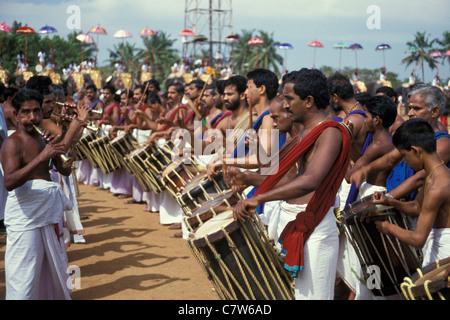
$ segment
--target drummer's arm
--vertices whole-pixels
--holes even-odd
[[[435,221],[436,216],[443,201],[439,191],[431,190],[427,192],[427,197],[423,197],[423,201],[421,207],[420,212],[415,230],[406,230],[394,224],[389,223],[387,220],[381,221],[375,221],[378,230],[383,233],[392,235],[399,239],[400,241],[418,248],[422,248],[424,246]]]
[[[393,207],[406,215],[413,217],[417,217],[420,212],[420,204],[419,206],[420,201],[423,197],[423,193],[420,191],[415,200],[411,201],[404,201],[398,200],[394,198],[389,194],[384,194],[380,192],[376,192],[373,196],[372,200],[374,204],[381,204]]]

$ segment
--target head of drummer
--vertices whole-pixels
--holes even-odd
[[[421,171],[424,167],[424,160],[427,155],[436,154],[436,140],[435,133],[431,125],[426,120],[418,118],[414,118],[404,122],[396,131],[393,137],[393,144],[398,149],[406,163],[415,171]]]
[[[275,73],[267,69],[262,68],[258,68],[251,71],[247,73],[247,84],[246,95],[249,105],[251,100],[252,106],[256,106],[260,104],[265,105],[269,105],[271,100],[275,98],[277,94],[279,86],[278,78]]]
[[[247,86],[247,79],[243,76],[237,75],[233,76],[226,80],[224,87],[224,93],[223,97],[224,105],[227,110],[234,111],[240,108],[246,106],[246,96],[245,94]]]
[[[326,109],[329,104],[329,94],[327,80],[323,73],[320,70],[303,68],[298,71],[293,71],[287,74],[283,78],[283,95],[285,99],[284,107],[288,110],[287,111],[292,113],[292,122],[303,123],[307,122],[309,118],[317,113],[325,112]]]
[[[200,79],[196,79],[192,81],[185,87],[185,94],[191,101],[195,101],[196,100],[200,97],[201,91],[202,91],[205,84],[206,83],[202,80]]]
[[[136,106],[139,102],[140,101],[145,101],[147,97],[147,92],[144,93],[145,89],[144,85],[137,85],[133,91],[133,102]]]
[[[446,103],[446,97],[440,88],[429,84],[416,84],[411,89],[407,96],[408,100],[407,102],[409,109],[408,115],[409,119],[420,118],[427,120],[434,128],[439,128],[440,124],[439,119],[445,111]],[[445,127],[440,130],[446,131]]]
[[[184,86],[182,83],[178,82],[173,82],[175,83],[170,83],[167,87],[167,104],[168,104],[170,108],[174,108],[178,107],[181,103],[184,93]]]
[[[26,87],[37,91],[43,96],[43,100],[41,103],[43,118],[46,119],[50,119],[54,110],[55,106],[55,99],[51,89],[52,82],[50,77],[46,76],[38,76],[38,75],[30,78],[27,82]]]
[[[374,133],[378,131],[386,130],[389,131],[389,127],[395,122],[397,115],[397,108],[395,103],[390,97],[382,95],[377,95],[368,99],[365,106],[366,116],[365,120],[366,128],[369,133]]]
[[[269,108],[270,116],[272,120],[272,125],[274,129],[278,129],[280,134],[282,134],[290,132],[292,127],[292,114],[288,112],[284,107],[285,101],[283,95],[279,95],[272,100]]]
[[[33,127],[33,125],[40,127],[43,118],[43,114],[41,106],[44,98],[42,94],[38,90],[30,89],[25,87],[19,90],[13,98],[12,101],[13,106],[17,113],[18,125],[18,131],[24,132],[30,135],[36,135],[37,133]]]

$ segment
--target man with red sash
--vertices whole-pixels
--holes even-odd
[[[278,170],[268,177],[252,175],[256,181],[252,181],[252,185],[258,186],[258,190],[252,198],[239,201],[234,210],[235,220],[246,220],[259,204],[282,199],[281,209],[293,212],[291,221],[287,222],[280,236],[282,251],[286,254],[285,266],[292,274],[295,279],[295,299],[333,300],[338,249],[338,235],[333,211],[335,206],[336,195],[347,170],[350,160],[350,136],[344,126],[328,118],[325,111],[329,101],[329,97],[326,78],[319,70],[305,68],[288,74],[283,79],[283,94],[286,101],[285,108],[293,114],[292,121],[304,125],[299,137],[299,143],[280,161]]]

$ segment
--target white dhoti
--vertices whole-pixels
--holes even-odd
[[[424,267],[430,264],[436,262],[437,259],[441,260],[450,257],[450,228],[446,228],[436,229],[433,228],[428,236],[427,241],[423,249],[423,261],[422,266]]]
[[[55,228],[62,220],[63,212],[72,208],[72,203],[64,194],[60,185],[52,181],[38,179],[28,181],[23,185],[10,192],[7,200],[5,214],[5,224],[7,228],[7,242],[5,259],[6,299],[14,300],[35,299],[70,299],[70,293],[67,257],[65,249],[64,242]]]
[[[333,300],[336,274],[336,264],[338,252],[338,237],[334,212],[334,206],[332,206],[306,242],[304,246],[304,269],[298,273],[298,277],[295,280],[295,300]],[[289,204],[283,201],[274,210],[270,219],[277,219],[278,223],[275,233],[277,238],[285,227],[288,222],[294,220],[297,213],[305,210],[307,205],[295,205]]]
[[[169,224],[178,223],[182,223],[182,218],[184,214],[179,204],[169,191],[164,190],[160,193],[161,201],[159,210],[160,216],[160,223],[164,225]]]

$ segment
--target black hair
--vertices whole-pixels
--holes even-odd
[[[13,96],[17,93],[18,89],[14,87],[7,87],[4,92],[3,94],[4,96],[5,101],[6,101],[8,97],[15,97]]]
[[[362,106],[366,106],[367,102],[370,98],[371,97],[370,93],[366,92],[363,92],[359,93],[355,93],[354,97]]]
[[[228,86],[235,86],[239,94],[241,94],[245,92],[247,84],[247,80],[246,77],[239,75],[235,75],[237,76],[233,76],[226,80],[224,87],[224,88]]]
[[[95,84],[90,84],[86,86],[86,91],[90,89],[91,89],[95,92],[97,92],[97,88]]]
[[[216,83],[217,90],[220,95],[223,95],[224,93],[224,91],[226,80],[218,80]]]
[[[52,81],[50,77],[46,76],[41,76],[37,75],[32,77],[27,81],[26,86],[27,88],[32,89],[39,91],[42,95],[46,95],[51,94],[51,90],[50,86],[52,85]]]
[[[106,84],[103,88],[104,91],[105,89],[108,90],[114,95],[116,94],[116,90],[114,86],[110,84]]]
[[[303,68],[298,71],[293,71],[287,74],[283,78],[283,86],[287,83],[294,83],[294,90],[295,94],[299,96],[303,100],[307,98],[307,96],[313,96],[315,104],[318,109],[325,109],[329,104],[329,94],[327,84],[327,79],[321,71],[316,69],[311,69]]]
[[[366,106],[367,111],[374,117],[378,116],[382,121],[384,128],[388,128],[394,123],[397,116],[397,107],[393,100],[389,96],[380,95],[378,96],[374,96],[368,99]]]
[[[396,91],[392,88],[387,86],[383,86],[377,89],[376,90],[376,94],[381,93],[382,93],[387,96],[394,99],[394,102],[397,103],[398,99],[398,95]]]
[[[196,79],[192,81],[188,84],[191,85],[189,84],[194,84],[197,90],[202,90],[205,84],[206,83],[202,80],[200,79]]]
[[[395,133],[392,140],[395,147],[399,150],[405,150],[410,151],[412,146],[421,147],[424,151],[428,153],[432,153],[436,152],[436,139],[434,130],[431,126],[426,120],[418,118],[414,118],[404,122],[400,127],[396,129]]]
[[[167,89],[168,88],[172,86],[174,86],[176,90],[178,93],[179,94],[183,94],[184,92],[184,88],[185,86],[180,82],[174,82],[167,85]]]
[[[247,73],[247,80],[252,80],[258,88],[264,85],[266,89],[268,99],[271,100],[276,97],[279,85],[278,78],[275,73],[267,69],[259,68],[260,69],[255,69]]]
[[[151,79],[145,82],[144,83],[145,87],[146,86],[148,82],[149,85],[153,85],[155,87],[156,91],[160,91],[161,89],[160,90],[160,85],[158,81],[154,78]]]
[[[148,97],[146,101],[152,104],[156,103],[156,102],[160,104],[161,104],[161,101],[159,96],[157,92],[151,92]]]
[[[13,107],[18,113],[24,102],[31,101],[36,100],[41,108],[43,101],[43,96],[39,91],[25,87],[18,90],[18,91],[14,96],[12,102]]]
[[[205,88],[205,92],[207,90],[212,90],[212,95],[216,95],[215,94],[217,90],[217,89],[216,85],[212,84],[209,84],[211,85],[207,85]]]
[[[345,100],[349,99],[354,97],[354,90],[353,86],[348,77],[340,73],[336,72],[327,79],[327,83],[329,92],[329,95],[332,96],[335,94],[342,99]]]

